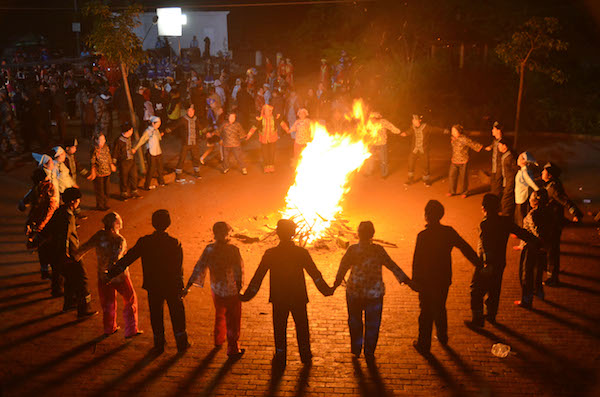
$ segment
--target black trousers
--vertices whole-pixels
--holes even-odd
[[[130,193],[137,191],[137,166],[134,159],[130,159],[126,160],[122,160],[119,165],[120,189],[121,195],[125,194]]]
[[[103,208],[107,207],[108,200],[109,194],[109,180],[110,176],[106,176],[102,177],[97,176],[94,180],[94,188],[96,199],[96,208]]]
[[[287,325],[289,314],[291,313],[295,323],[300,356],[302,361],[306,361],[312,358],[310,343],[310,336],[307,313],[307,308],[305,304],[295,305],[291,306],[286,304],[279,304],[273,303],[273,324],[276,355],[285,359],[287,355]]]
[[[501,170],[497,170],[497,172],[491,174],[490,183],[490,191],[491,193],[497,195],[500,199],[503,195],[503,179],[502,172]],[[514,190],[513,193],[514,195]]]
[[[453,194],[468,194],[468,163],[462,164],[457,164],[451,163],[449,171],[449,193]],[[459,183],[461,187],[461,190],[457,190]]]
[[[88,286],[88,279],[86,270],[81,261],[77,261],[70,257],[64,257],[60,264],[60,273],[64,278],[64,298],[65,306],[69,306],[76,303],[79,307],[83,306],[90,301],[90,294]]]
[[[547,261],[548,269],[547,269],[550,274],[550,279],[554,281],[559,281],[560,265],[560,243],[562,231],[562,228],[554,231],[548,243],[547,252]]]
[[[200,159],[200,149],[198,145],[192,145],[182,144],[178,162],[176,166],[176,172],[181,173],[183,169],[184,163],[187,157],[187,155],[189,152],[191,157],[193,166],[196,173],[199,169]]]
[[[524,203],[515,205],[515,222],[519,227],[523,227],[523,221],[526,215],[528,214],[529,210],[529,202],[527,199]]]
[[[535,294],[543,298],[543,274],[546,267],[547,254],[545,249],[541,249],[528,244],[526,244],[521,253],[519,271],[520,280],[522,289],[522,304],[531,306]]]
[[[424,150],[424,153],[415,153],[411,151],[408,158],[408,177],[413,179],[415,172],[415,167],[418,160],[421,160],[423,171],[423,179],[426,183],[430,178],[430,167],[429,152]]]
[[[162,154],[156,156],[150,155],[148,152],[147,157],[147,161],[148,165],[147,170],[144,187],[148,189],[150,185],[155,173],[157,173],[157,180],[159,184],[164,184],[163,169],[163,163]]]
[[[269,143],[265,144],[261,144],[261,147],[263,159],[263,166],[273,166],[275,161],[275,154],[276,144],[274,143]]]
[[[165,293],[161,291],[148,291],[148,298],[151,324],[154,337],[154,346],[161,347],[165,345],[164,326],[164,304],[166,300],[169,310],[173,331],[177,344],[178,348],[183,345],[187,344],[186,322],[184,305],[182,300],[179,296],[177,292],[169,293]]]
[[[59,294],[63,293],[63,289],[64,279],[61,273],[61,268],[59,263],[54,263],[56,258],[52,249],[48,244],[43,244],[38,247],[38,257],[40,262],[40,266],[42,271],[52,269],[51,282],[51,288],[52,294]]]
[[[426,350],[430,350],[433,324],[435,322],[438,339],[442,342],[446,343],[448,339],[447,328],[447,315],[445,306],[447,298],[449,286],[442,286],[438,287],[427,287],[423,290],[419,292],[420,312],[419,320],[419,331],[418,342],[420,346]]]
[[[476,268],[472,278],[471,289],[471,308],[474,321],[483,321],[483,310],[484,298],[487,293],[488,297],[485,302],[487,309],[488,318],[495,319],[498,310],[504,266],[493,266],[489,265],[484,268]]]
[[[515,210],[515,199],[514,186],[507,186],[503,187],[501,199],[501,208],[502,214],[511,218],[512,219],[514,218]]]

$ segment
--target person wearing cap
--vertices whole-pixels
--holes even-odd
[[[114,278],[107,284],[103,282],[105,274],[109,267],[124,255],[127,249],[126,239],[119,233],[123,226],[123,221],[119,214],[114,211],[105,215],[102,220],[104,228],[97,232],[87,241],[80,246],[76,253],[77,259],[81,260],[90,250],[95,249],[97,260],[98,286],[98,293],[103,313],[103,327],[106,337],[118,331],[116,311],[117,305],[116,297],[118,292],[122,297],[124,303],[123,314],[123,319],[125,323],[125,339],[142,334],[138,327],[138,305],[137,296],[132,284],[128,269],[118,276]]]
[[[373,112],[369,116],[367,127],[372,130],[375,130],[376,134],[371,144],[370,150],[373,155],[368,164],[367,171],[368,175],[372,174],[376,158],[378,158],[380,163],[380,169],[382,178],[386,178],[388,175],[388,148],[387,143],[388,139],[387,135],[389,131],[396,135],[402,132],[390,122],[382,117],[381,113]]]
[[[105,211],[109,209],[108,203],[110,179],[111,174],[116,171],[116,167],[113,162],[109,147],[106,144],[106,139],[104,134],[98,134],[95,139],[90,161],[91,171],[87,179],[93,181],[96,198],[96,210],[101,211]]]
[[[549,162],[544,165],[542,172],[542,178],[545,188],[548,193],[549,202],[548,204],[550,211],[554,214],[553,217],[556,221],[553,226],[548,248],[548,278],[544,284],[551,287],[559,285],[560,261],[560,242],[563,226],[564,228],[564,211],[567,210],[572,217],[574,222],[579,222],[584,215],[581,211],[567,195],[560,179],[562,171],[556,164]]]
[[[502,154],[499,153],[498,146],[500,141],[503,137],[502,126],[498,121],[493,122],[492,130],[493,142],[484,149],[492,152],[492,161],[491,178],[490,182],[491,186],[491,193],[496,195],[499,197],[503,197],[502,189],[504,180],[501,167],[502,159],[501,161]]]
[[[207,245],[195,266],[184,291],[184,297],[193,285],[197,285],[203,288],[207,271],[210,270],[210,283],[212,296],[215,309],[214,340],[214,345],[219,348],[226,340],[228,345],[227,354],[231,357],[240,357],[245,350],[239,348],[238,341],[240,336],[241,316],[241,302],[239,298],[239,293],[243,284],[243,275],[244,265],[239,249],[229,241],[230,226],[224,222],[218,222],[213,225],[214,243]]]
[[[519,168],[515,177],[515,203],[516,207],[515,214],[516,225],[523,226],[523,219],[529,212],[529,198],[532,191],[538,191],[539,187],[534,180],[533,167],[537,165],[535,158],[528,152],[522,152],[517,159],[517,164]]]
[[[279,138],[277,132],[277,125],[276,120],[279,120],[279,115],[275,116],[273,115],[273,106],[265,104],[262,108],[260,117],[256,117],[257,123],[253,126],[252,126],[245,139],[249,140],[256,131],[259,130],[259,141],[261,144],[263,163],[263,169],[264,173],[271,173],[275,171],[275,155],[276,143]]]
[[[181,149],[176,167],[176,181],[181,181],[183,171],[184,163],[189,152],[191,157],[195,177],[200,179],[200,152],[199,143],[203,128],[202,120],[196,114],[195,106],[191,103],[185,103],[186,114],[175,122],[170,125],[165,129],[167,133],[177,130],[182,140]]]
[[[53,271],[56,266],[64,279],[64,298],[63,311],[68,311],[76,309],[79,318],[89,317],[98,313],[91,308],[91,295],[89,291],[87,274],[83,263],[76,258],[77,251],[80,245],[76,222],[75,211],[80,205],[81,193],[78,188],[70,187],[63,192],[62,199],[64,203],[54,213],[51,219],[41,233],[43,244],[49,244],[48,248],[53,254]]]
[[[553,231],[553,227],[557,220],[554,219],[554,215],[548,206],[548,192],[544,189],[539,189],[531,194],[529,201],[530,210],[523,220],[523,228],[539,239],[539,244],[533,244],[527,241],[523,246],[520,258],[519,271],[519,275],[522,291],[522,296],[520,300],[514,302],[515,305],[528,309],[532,308],[534,296],[536,296],[543,300],[545,296],[543,288],[543,274],[547,264],[547,253],[551,243]]]
[[[301,153],[307,145],[307,144],[311,142],[313,138],[313,132],[310,118],[308,118],[309,114],[305,108],[298,109],[298,118],[290,129],[284,121],[281,124],[282,129],[294,136],[294,146],[292,164],[293,168],[298,160]]]
[[[241,140],[246,137],[246,132],[237,120],[237,115],[235,111],[230,111],[227,122],[223,123],[216,132],[221,139],[221,143],[223,148],[223,173],[225,174],[230,170],[231,162],[231,157],[235,157],[243,175],[247,175],[247,170],[242,151],[241,144]]]
[[[165,338],[164,331],[164,305],[166,300],[169,311],[177,348],[180,353],[185,352],[190,346],[187,335],[186,329],[185,308],[182,300],[183,294],[183,252],[180,241],[168,234],[165,230],[172,224],[169,212],[163,208],[152,213],[152,225],[155,229],[154,233],[141,237],[132,248],[112,266],[108,270],[104,279],[109,281],[125,271],[125,269],[141,257],[143,273],[143,283],[142,288],[147,291],[151,322],[154,338],[154,344],[153,353],[160,354],[164,353]]]
[[[155,189],[156,185],[150,185],[156,171],[157,175],[157,181],[160,186],[166,186],[163,175],[163,166],[162,151],[160,142],[164,133],[161,133],[159,129],[161,125],[161,119],[156,116],[152,116],[149,121],[150,121],[151,125],[147,127],[137,143],[133,148],[131,152],[135,153],[142,145],[147,144],[147,160],[148,164],[144,187],[145,190]]]
[[[121,135],[115,140],[112,151],[112,155],[113,163],[116,164],[119,172],[119,182],[121,199],[126,200],[132,197],[137,198],[141,197],[138,191],[138,182],[137,167],[134,156],[131,137],[133,133],[133,128],[127,121],[121,125]]]
[[[286,366],[287,348],[286,334],[288,318],[291,312],[295,323],[298,344],[301,360],[307,366],[312,362],[312,354],[310,344],[310,335],[307,312],[308,299],[304,271],[308,273],[321,293],[326,296],[333,295],[333,290],[324,280],[309,253],[305,248],[296,246],[293,240],[296,230],[296,225],[292,220],[282,219],[278,221],[276,231],[280,241],[278,246],[266,250],[256,271],[246,290],[240,298],[244,303],[253,298],[259,290],[266,273],[270,271],[270,297],[268,301],[272,303],[274,339],[276,352],[272,362],[280,368]]]
[[[501,188],[502,195],[497,197],[501,198],[501,210],[503,215],[514,219],[515,207],[515,179],[518,169],[516,161],[512,152],[510,149],[512,143],[505,137],[499,140],[497,144],[498,155],[501,159],[500,166],[500,173],[502,180]]]
[[[418,321],[419,325],[419,335],[417,340],[413,342],[413,346],[420,354],[428,355],[430,351],[432,327],[435,322],[437,333],[437,339],[443,345],[448,345],[448,336],[446,302],[452,279],[452,259],[451,252],[454,247],[458,248],[468,261],[476,267],[481,267],[483,264],[471,246],[451,227],[440,223],[445,211],[443,206],[438,200],[430,200],[425,207],[425,214],[426,228],[417,235],[413,259],[412,276],[413,287],[419,292],[420,313]]]
[[[408,177],[405,185],[410,185],[414,183],[415,167],[418,160],[420,160],[423,171],[423,175],[422,180],[426,186],[430,186],[430,164],[429,160],[430,146],[430,130],[427,124],[423,122],[423,116],[419,114],[413,114],[411,127],[407,131],[403,131],[400,135],[404,137],[410,136],[411,140],[409,147],[408,170]]]
[[[488,193],[483,196],[482,205],[483,219],[479,226],[478,254],[484,263],[484,267],[477,267],[474,272],[471,285],[471,300],[472,320],[464,322],[470,328],[479,328],[484,326],[485,320],[492,324],[496,322],[500,297],[503,273],[506,266],[506,248],[510,234],[514,234],[529,244],[539,243],[538,239],[533,235],[515,224],[512,216],[504,214],[500,215],[500,198],[492,193]],[[484,298],[487,294],[486,304],[488,314],[484,316]],[[502,139],[499,143],[498,153],[502,153]]]
[[[32,153],[32,156],[37,163],[38,168],[43,170],[49,179],[52,183],[54,188],[54,195],[58,203],[60,199],[60,193],[58,187],[57,173],[54,172],[55,164],[52,158],[45,154]]]
[[[359,223],[358,229],[359,243],[350,246],[341,260],[333,287],[334,291],[344,280],[346,274],[350,269],[350,276],[346,284],[346,296],[348,315],[348,321],[351,343],[351,353],[358,358],[363,348],[363,340],[365,358],[373,361],[379,335],[385,289],[382,274],[382,268],[386,267],[393,273],[397,281],[401,284],[405,283],[410,284],[410,279],[390,257],[382,246],[372,242],[375,231],[373,223],[369,221]],[[365,320],[363,321],[363,311]]]
[[[32,176],[33,186],[19,203],[19,209],[24,212],[27,207],[31,207],[26,222],[26,234],[28,247],[34,248],[38,246],[38,254],[40,265],[41,279],[52,279],[51,292],[53,297],[63,296],[62,285],[62,280],[58,269],[52,270],[52,276],[50,276],[50,271],[52,264],[52,252],[43,245],[39,246],[39,235],[44,229],[59,206],[59,201],[55,191],[55,187],[50,179],[49,175],[41,168],[36,168]],[[50,164],[53,164],[47,155]]]

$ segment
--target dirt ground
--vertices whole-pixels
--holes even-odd
[[[448,301],[451,350],[433,344],[434,361],[426,361],[412,349],[411,342],[417,335],[418,295],[397,284],[389,272],[383,271],[387,289],[376,369],[351,363],[344,292],[340,290],[331,298],[322,297],[308,278],[309,316],[315,363],[312,369],[300,368],[292,321],[288,330],[289,364],[283,379],[272,379],[269,362],[273,352],[271,312],[268,302],[268,279],[256,298],[243,307],[241,345],[249,350],[237,364],[225,361],[224,353],[212,353],[213,308],[209,288],[193,289],[185,300],[192,350],[182,357],[175,356],[172,335],[167,325],[168,352],[151,362],[144,355],[153,344],[145,292],[141,288],[142,272],[139,262],[131,266],[131,274],[139,299],[140,326],[147,333],[133,341],[125,343],[121,333],[102,340],[101,316],[77,323],[72,313],[60,314],[60,299],[49,299],[49,283],[40,281],[35,256],[25,250],[22,229],[25,216],[16,211],[16,204],[28,189],[32,163],[0,175],[3,191],[0,197],[0,338],[2,389],[3,395],[58,395],[78,391],[84,395],[138,394],[157,395],[211,394],[234,395],[432,395],[596,395],[600,352],[600,239],[589,215],[583,225],[568,228],[563,235],[563,280],[573,287],[547,290],[547,302],[536,302],[533,313],[514,308],[512,302],[521,296],[517,278],[517,253],[510,250],[499,316],[501,325],[477,334],[465,328],[461,321],[469,317],[469,286],[472,268],[459,253],[454,253],[454,280]],[[171,213],[172,225],[167,232],[181,240],[184,251],[184,276],[186,282],[205,245],[212,240],[212,223],[223,220],[240,229],[252,229],[283,208],[286,193],[295,176],[288,164],[292,143],[287,136],[279,142],[276,174],[262,174],[257,141],[244,147],[250,175],[244,176],[235,168],[223,176],[214,157],[201,169],[202,179],[173,183],[149,192],[141,191],[144,198],[122,202],[112,198],[108,204],[124,218],[123,235],[131,247],[139,237],[152,232],[150,221],[151,212],[163,207]],[[482,194],[485,190],[477,171],[489,168],[489,153],[474,154],[470,182],[476,194],[468,198],[446,197],[449,154],[448,135],[435,137],[431,166],[435,182],[429,189],[420,182],[405,189],[407,141],[395,136],[390,141],[390,177],[357,175],[352,179],[351,189],[344,202],[344,217],[355,227],[361,220],[373,220],[378,238],[398,244],[387,251],[409,276],[416,234],[424,227],[423,209],[428,199],[439,199],[447,209],[443,222],[452,226],[475,247]],[[600,142],[528,137],[523,142],[541,163],[549,159],[563,166],[566,190],[584,211],[592,213],[600,208]],[[101,227],[102,213],[91,210],[95,205],[91,183],[78,176],[84,195],[82,206],[89,219],[83,221],[78,233],[83,242]],[[344,250],[337,248],[310,251],[328,283],[332,283]],[[245,262],[245,281],[250,279],[265,249],[273,245],[273,241],[251,244],[238,243]],[[96,309],[100,309],[96,289],[95,258],[92,253],[84,258]],[[490,355],[491,343],[499,341],[511,344],[514,353],[503,361]],[[173,170],[177,158],[178,142],[166,139],[166,168]],[[83,169],[89,152],[84,141],[79,154]],[[117,193],[119,185],[111,184],[112,193]],[[192,167],[188,159],[185,168],[190,174]],[[489,138],[475,137],[485,144]]]

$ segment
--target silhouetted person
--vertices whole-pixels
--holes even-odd
[[[82,262],[75,259],[80,244],[77,231],[75,211],[79,207],[82,195],[79,189],[71,187],[66,189],[61,196],[64,204],[55,211],[49,223],[42,231],[43,239],[48,239],[49,248],[54,254],[54,261],[64,279],[64,300],[63,311],[77,310],[79,318],[91,316],[99,313],[91,309],[91,295],[89,291],[87,274]]]
[[[305,364],[310,364],[312,360],[307,312],[308,299],[304,274],[304,269],[311,276],[320,292],[326,296],[331,295],[333,291],[324,280],[312,259],[308,251],[304,248],[296,246],[292,239],[295,234],[296,226],[292,220],[282,219],[277,223],[277,234],[280,240],[279,245],[266,251],[256,272],[244,294],[239,297],[243,301],[248,301],[256,295],[266,274],[270,269],[270,301],[273,305],[273,324],[275,345],[276,351],[273,363],[281,367],[285,366],[287,347],[286,333],[289,314],[293,316],[296,327],[297,337],[301,360]]]
[[[560,179],[562,171],[556,164],[549,162],[544,167],[542,171],[542,179],[544,182],[544,186],[548,193],[548,206],[556,221],[552,228],[552,234],[548,243],[548,270],[549,276],[544,285],[551,287],[559,285],[560,262],[560,240],[563,228],[565,223],[564,218],[564,213],[565,209],[569,212],[572,217],[574,222],[579,222],[584,215],[580,210],[570,199],[566,193]]]
[[[483,196],[482,209],[484,218],[479,227],[479,235],[478,252],[481,259],[485,263],[485,267],[477,267],[472,278],[471,295],[472,321],[465,321],[466,325],[470,327],[484,327],[484,320],[483,299],[487,293],[488,297],[485,303],[487,307],[487,314],[486,319],[491,323],[495,323],[499,302],[503,274],[506,264],[506,247],[510,233],[514,234],[520,239],[529,243],[534,243],[538,240],[534,236],[515,224],[512,216],[500,216],[500,199],[495,195],[490,193]]]
[[[348,315],[348,322],[351,340],[351,351],[357,358],[360,356],[364,341],[364,352],[367,360],[373,360],[379,334],[385,288],[382,277],[382,266],[388,268],[395,276],[399,283],[410,283],[410,279],[390,257],[382,246],[372,242],[375,230],[371,221],[359,223],[358,229],[359,243],[350,246],[347,250],[341,261],[333,288],[337,288],[342,282],[347,272],[351,271],[349,279],[346,283],[346,295]],[[363,311],[365,319],[363,323]]]
[[[172,224],[168,210],[161,209],[156,211],[152,214],[152,225],[156,229],[154,233],[141,237],[136,243],[108,272],[108,279],[116,277],[141,256],[143,272],[143,282],[142,289],[147,289],[151,324],[154,336],[154,354],[161,354],[164,350],[165,339],[164,334],[164,304],[166,300],[168,306],[178,351],[182,353],[190,346],[186,331],[185,308],[182,300],[183,282],[183,252],[180,242],[165,231]]]
[[[430,199],[425,208],[426,229],[418,234],[414,253],[412,279],[419,293],[420,310],[418,340],[413,342],[415,349],[422,354],[428,354],[430,350],[432,327],[435,321],[438,339],[444,346],[448,343],[446,307],[445,306],[452,275],[451,252],[454,247],[458,248],[468,260],[476,266],[483,265],[476,253],[471,247],[452,227],[439,224],[444,214],[444,206],[438,201]]]

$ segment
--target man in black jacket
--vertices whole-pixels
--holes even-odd
[[[487,321],[493,324],[497,316],[503,274],[506,264],[506,247],[508,239],[511,233],[527,243],[535,243],[539,240],[534,236],[514,223],[512,216],[500,215],[500,199],[495,195],[489,193],[483,196],[482,207],[484,218],[479,227],[480,233],[478,248],[479,256],[485,264],[485,267],[476,267],[472,280],[471,289],[471,299],[472,321],[464,321],[468,327],[484,327],[483,299],[487,293],[488,297],[485,303],[487,307]]]
[[[50,221],[40,234],[45,244],[49,244],[48,248],[53,254],[54,261],[64,279],[64,300],[63,311],[68,311],[77,308],[79,318],[88,317],[98,313],[91,309],[91,295],[89,291],[86,271],[81,261],[76,260],[76,252],[79,247],[79,241],[76,222],[75,211],[79,207],[81,199],[81,191],[76,188],[67,188],[61,196],[64,203],[53,215]]]
[[[183,172],[183,168],[188,152],[190,153],[195,177],[200,178],[199,172],[200,168],[200,151],[199,144],[203,126],[200,118],[196,116],[193,103],[185,103],[186,114],[166,129],[167,134],[174,130],[179,130],[182,140],[181,150],[176,168],[176,181],[180,181]]]
[[[579,222],[584,215],[581,211],[570,199],[566,193],[560,179],[559,180],[562,170],[555,164],[548,162],[544,167],[542,171],[542,179],[549,198],[548,206],[550,210],[554,215],[552,218],[556,221],[552,228],[552,232],[550,240],[548,243],[547,257],[549,278],[545,281],[544,285],[551,287],[555,287],[559,285],[560,262],[560,240],[565,221],[564,214],[565,209],[571,214],[574,222]]]
[[[140,238],[136,243],[108,272],[108,279],[113,278],[121,273],[141,256],[143,272],[143,289],[147,289],[151,321],[154,337],[154,352],[160,355],[164,350],[165,339],[164,334],[164,301],[168,305],[175,338],[178,351],[181,353],[187,350],[189,345],[186,329],[185,310],[182,299],[183,283],[183,252],[180,242],[165,231],[169,227],[171,222],[169,212],[163,209],[154,212],[152,216],[152,225],[156,229],[154,233]]]
[[[451,227],[439,223],[444,214],[444,206],[438,201],[430,199],[425,208],[426,229],[418,234],[414,253],[412,279],[415,286],[419,293],[420,310],[418,340],[413,342],[415,349],[422,354],[429,354],[431,343],[432,326],[435,321],[438,340],[444,345],[448,344],[447,326],[446,301],[452,276],[451,252],[454,247],[458,248],[468,260],[478,268],[483,264],[472,247]]]
[[[121,199],[125,201],[130,197],[137,198],[141,197],[137,189],[138,183],[137,167],[132,149],[132,142],[131,137],[133,133],[133,128],[128,122],[121,124],[121,135],[115,141],[112,152],[113,161],[117,166],[119,173]]]
[[[423,182],[428,188],[430,185],[430,165],[429,160],[430,138],[430,131],[426,123],[423,122],[423,116],[419,114],[413,114],[412,119],[412,124],[410,129],[401,133],[401,136],[410,136],[411,142],[409,147],[408,170],[408,178],[404,185],[411,185],[414,181],[415,167],[417,160],[421,159],[423,170]]]
[[[312,357],[307,312],[308,299],[304,274],[304,269],[311,276],[320,292],[326,296],[332,295],[333,291],[324,280],[307,250],[294,244],[292,239],[295,234],[296,226],[292,220],[282,219],[277,223],[277,233],[281,243],[276,247],[268,249],[263,256],[260,264],[245,293],[239,298],[243,301],[248,301],[256,295],[266,274],[270,270],[270,301],[273,305],[273,326],[276,352],[273,363],[283,368],[286,362],[287,345],[286,334],[288,317],[291,312],[295,322],[301,361],[308,366],[312,361]]]

